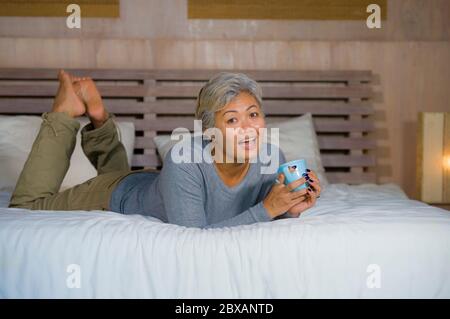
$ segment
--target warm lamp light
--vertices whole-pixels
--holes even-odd
[[[444,168],[446,169],[450,169],[450,154],[449,156],[445,156],[443,162]]]
[[[440,204],[445,204],[450,203],[450,113],[430,113],[426,112],[419,114],[418,145],[417,150],[418,159],[417,162],[417,184],[419,199],[427,203]]]

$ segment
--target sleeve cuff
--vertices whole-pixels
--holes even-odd
[[[112,134],[116,133],[116,128],[115,124],[113,120],[115,116],[113,114],[109,113],[108,118],[101,127],[95,129],[91,122],[87,124],[82,128],[81,133],[82,137],[85,138],[89,139],[90,138],[101,137]]]
[[[260,202],[251,208],[252,214],[256,222],[267,222],[272,220],[271,216],[268,213],[266,209],[263,204],[263,201],[260,201]]]

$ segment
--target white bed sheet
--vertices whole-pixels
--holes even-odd
[[[450,298],[450,213],[407,198],[400,188],[393,184],[349,186],[344,184],[330,184],[323,192],[317,204],[297,219],[288,219],[239,227],[205,230],[181,227],[162,223],[155,219],[136,215],[126,216],[110,212],[70,212],[36,211],[7,208],[9,193],[0,193],[0,291],[0,297],[5,298],[438,298]]]

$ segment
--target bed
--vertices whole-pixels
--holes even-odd
[[[89,211],[52,212],[7,208],[10,192],[0,191],[0,297],[5,298],[450,298],[450,214],[446,211],[412,200],[395,184],[376,185],[373,99],[376,95],[372,87],[373,75],[368,71],[246,71],[262,83],[269,122],[309,112],[313,115],[322,161],[330,184],[325,187],[317,204],[297,219],[288,219],[237,227],[204,230],[165,224],[156,219],[135,215],[126,216],[111,212]],[[193,101],[198,87],[217,70],[74,70],[76,74],[93,76],[98,82],[109,109],[116,114],[119,121],[132,121],[137,129],[132,162],[133,169],[145,167],[162,167],[153,138],[180,126],[192,128]],[[0,69],[0,113],[8,115],[37,114],[46,111],[56,89],[55,70]]]

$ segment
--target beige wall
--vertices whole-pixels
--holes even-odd
[[[409,196],[413,196],[415,188],[415,154],[417,115],[418,111],[450,111],[449,93],[450,85],[450,0],[389,0],[388,19],[381,30],[368,30],[363,22],[272,21],[186,20],[186,0],[157,0],[153,1],[121,0],[121,19],[83,19],[81,30],[67,30],[64,18],[0,18],[0,67],[89,67],[112,68],[225,68],[248,69],[369,69],[374,71],[381,80],[377,88],[383,96],[383,100],[376,104],[377,112],[378,162],[379,182],[395,182],[402,186]]]
[[[187,20],[187,0],[120,0],[120,19],[84,19],[80,30],[69,29],[65,27],[65,18],[33,18],[5,17],[0,19],[0,36],[7,37],[38,37],[103,38],[118,38],[197,40],[224,40],[228,39],[251,40],[346,40],[401,41],[406,40],[423,41],[450,41],[450,0],[388,0],[388,19],[380,30],[369,30],[363,21],[300,21],[290,20],[286,21],[274,20]]]

